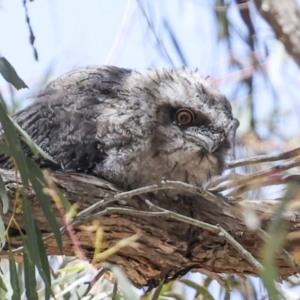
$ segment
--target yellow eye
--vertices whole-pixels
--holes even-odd
[[[176,119],[177,123],[183,126],[188,126],[192,124],[194,120],[194,115],[191,110],[184,108],[180,108],[176,113]]]

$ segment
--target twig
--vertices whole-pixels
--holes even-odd
[[[277,154],[278,155],[267,155],[255,156],[250,158],[242,159],[237,160],[228,162],[227,167],[230,168],[234,168],[240,166],[244,166],[258,163],[275,161],[287,159],[300,155],[300,147],[289,151]]]
[[[146,199],[145,202],[150,208],[156,210],[155,212],[133,210],[133,209],[111,207],[107,208],[102,211],[97,213],[92,216],[87,216],[85,220],[88,221],[96,217],[114,213],[126,214],[138,216],[144,216],[153,217],[162,216],[173,219],[204,229],[208,230],[222,237],[232,245],[241,255],[245,259],[258,270],[262,268],[261,264],[252,256],[252,254],[242,247],[234,238],[229,235],[229,233],[219,226],[215,226],[201,221],[190,218],[168,210],[162,208],[153,204],[153,203]]]
[[[140,216],[138,217],[143,216],[154,217],[165,216],[169,217],[168,212],[155,212],[143,211],[139,211],[134,209],[130,209],[118,207],[108,207],[108,208],[91,216],[87,216],[85,220],[86,221],[90,221],[100,216],[106,215],[114,213],[125,214],[127,215]]]
[[[90,291],[94,285],[98,280],[99,279],[104,275],[107,270],[104,268],[103,267],[89,283],[88,281],[88,286],[86,290],[83,294],[82,297],[83,297],[87,296]]]
[[[277,165],[268,169],[244,176],[243,178],[238,180],[232,181],[224,185],[210,189],[209,191],[218,193],[244,184],[248,184],[252,181],[259,179],[265,178],[268,176],[276,174],[282,171],[283,171],[296,167],[300,165],[300,157],[296,157],[296,158],[290,160],[280,165]]]
[[[258,270],[258,271],[262,269],[262,265],[254,258],[250,252],[249,252],[240,244],[225,230],[220,226],[218,225],[213,225],[197,220],[178,214],[167,210],[158,206],[157,206],[148,200],[144,200],[148,204],[150,208],[166,213],[170,218],[175,219],[194,226],[209,230],[209,231],[213,232],[219,236],[222,237],[238,251],[245,260],[246,260]]]
[[[108,198],[110,199],[104,199],[97,202],[87,208],[83,210],[79,213],[78,213],[76,217],[76,221],[80,221],[80,220],[85,218],[83,217],[87,215],[91,215],[91,213],[97,209],[98,209],[112,202],[117,201],[113,198]]]
[[[219,184],[223,184],[227,181],[231,180],[231,181],[235,180],[235,181],[245,177],[245,175],[234,172],[235,173],[231,172],[231,173],[224,175],[214,177],[210,183],[209,181],[205,187],[205,189],[210,190],[217,187]]]
[[[241,214],[237,209],[230,205],[228,199],[220,195],[215,194],[205,190],[201,187],[197,187],[187,183],[176,181],[162,180],[159,185],[153,185],[140,188],[126,192],[117,194],[114,198],[119,200],[120,199],[128,199],[134,196],[150,192],[154,192],[159,190],[172,189],[180,190],[192,193],[193,194],[199,195],[223,209],[224,212],[229,214],[235,217],[240,219],[242,218]]]
[[[273,175],[270,175],[270,176],[266,178],[262,178],[261,180],[255,180],[255,181],[248,184],[239,186],[227,194],[226,193],[226,197],[231,197],[235,198],[239,196],[241,194],[251,190],[256,189],[267,186],[278,185],[280,185],[290,183],[295,183],[299,184],[300,182],[300,175],[293,174],[291,175],[286,175],[277,174]]]

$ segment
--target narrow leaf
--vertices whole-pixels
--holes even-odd
[[[69,211],[72,207],[72,206],[65,196],[63,195],[61,191],[57,189],[57,191],[56,191],[59,198],[62,204],[66,211]]]
[[[265,243],[262,249],[262,263],[264,267],[260,273],[261,277],[268,292],[270,299],[282,299],[278,291],[276,286],[276,282],[279,278],[278,273],[278,268],[276,264],[276,259],[278,252],[280,252],[283,245],[285,241],[287,228],[286,230],[285,224],[282,220],[283,215],[289,202],[296,198],[299,192],[299,186],[296,184],[289,184],[286,193],[278,205],[277,210],[273,217],[268,229],[269,237]]]
[[[0,119],[7,143],[9,148],[10,154],[15,160],[19,170],[23,184],[28,187],[29,182],[27,176],[27,170],[24,158],[24,155],[17,135],[16,130],[8,115],[7,114],[4,106],[2,97],[0,95]]]
[[[16,266],[16,263],[11,249],[9,246],[9,262],[10,278],[10,282],[13,292],[11,300],[20,300],[21,298],[21,293],[19,283],[18,274]]]
[[[9,200],[7,195],[7,191],[6,190],[5,185],[1,176],[0,177],[0,192],[1,202],[2,200],[3,213],[6,214],[8,210],[9,204]]]
[[[6,286],[3,280],[2,276],[0,276],[0,299],[3,299],[5,298],[5,295],[7,292],[8,291]],[[2,295],[2,298],[1,297]]]
[[[9,63],[5,57],[0,57],[0,72],[6,81],[10,83],[17,89],[28,88],[24,81],[19,77],[13,66]]]
[[[46,250],[42,237],[41,233],[36,223],[35,224],[35,231],[37,239],[37,243],[38,247],[40,250],[41,266],[44,272],[46,277],[47,277],[47,281],[45,283],[45,298],[46,300],[50,299],[50,296],[52,292],[51,289],[51,279],[50,272],[49,263],[47,255]]]
[[[195,298],[196,298],[200,295],[203,296],[204,299],[210,300],[214,300],[214,298],[207,289],[207,288],[192,281],[188,279],[183,278],[179,280],[179,281],[183,283],[189,287],[190,287],[196,290],[196,294]]]
[[[1,214],[0,217],[0,253],[1,251],[4,247],[6,243],[6,236],[5,225],[3,221]]]
[[[53,232],[59,249],[63,254],[63,250],[61,234],[59,226],[52,210],[50,197],[44,193],[43,188],[47,185],[42,172],[38,166],[34,162],[28,158],[25,158],[27,166],[30,171],[28,175],[31,183],[35,192],[40,205],[47,220]]]
[[[35,143],[33,142],[31,138],[27,133],[27,132],[22,129],[11,117],[9,117],[11,121],[14,125],[16,129],[20,132],[21,136],[21,139],[29,146],[33,153],[36,157],[40,154],[46,159],[53,162],[54,163],[56,163],[53,158],[49,155],[43,150]]]
[[[121,286],[123,295],[124,295],[124,299],[129,300],[131,300],[138,299],[137,294],[136,296],[132,289],[132,285],[129,280],[124,273],[118,266],[106,263],[104,263],[103,266],[106,269],[110,269],[114,276],[117,283]]]
[[[49,274],[46,274],[47,270],[44,270],[42,264],[41,259],[41,255],[45,255],[46,254],[42,253],[44,249],[43,249],[39,247],[40,243],[38,241],[38,237],[36,233],[36,227],[30,207],[29,202],[25,194],[23,192],[22,197],[23,201],[24,219],[25,227],[28,241],[27,246],[28,244],[28,251],[30,255],[30,257],[34,263],[38,270],[40,275],[45,283],[45,285],[50,285],[50,283],[48,279],[50,276]]]
[[[28,245],[28,241],[26,237],[27,236],[22,235],[23,242],[24,248],[23,254],[24,260],[24,279],[25,283],[26,295],[27,299],[38,300],[38,296],[36,290],[36,285],[37,285],[35,273],[35,265],[30,257],[30,255]]]

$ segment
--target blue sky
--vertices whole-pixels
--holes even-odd
[[[148,26],[138,7],[136,1],[104,0],[99,1],[91,0],[66,0],[62,1],[52,0],[27,1],[28,12],[35,37],[35,46],[39,55],[39,62],[34,60],[32,47],[29,43],[29,31],[25,19],[25,14],[22,1],[15,1],[3,0],[0,9],[0,28],[5,29],[0,31],[1,48],[0,53],[10,61],[20,75],[30,87],[38,83],[43,78],[45,71],[51,67],[52,78],[80,66],[90,64],[112,64],[122,67],[139,69],[152,66],[165,67],[173,66],[170,62],[159,54],[157,42],[153,34],[149,31]],[[162,4],[155,3],[150,10],[155,16],[154,21],[157,33],[164,41],[165,46],[175,66],[182,66],[183,63],[175,52],[169,37],[163,37],[163,28],[162,17],[167,18],[183,47],[183,51],[189,66],[201,68],[205,75],[218,61],[213,58],[210,50],[213,42],[210,36],[215,34],[215,29],[212,21],[213,15],[200,13],[208,7],[199,5],[196,12],[190,1],[165,0]],[[202,16],[205,27],[194,27],[198,15]],[[202,34],[202,41],[196,38],[198,33]],[[1,87],[5,81],[0,81]]]

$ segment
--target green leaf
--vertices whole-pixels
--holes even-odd
[[[40,252],[41,266],[44,272],[47,277],[47,282],[45,282],[45,298],[46,300],[50,299],[50,296],[52,292],[51,289],[51,280],[49,263],[47,255],[46,250],[42,236],[40,230],[35,221],[35,231],[37,239],[38,247],[41,251]]]
[[[1,276],[0,277],[0,296],[2,296],[3,296],[3,297],[3,298],[0,298],[0,299],[4,299],[4,297],[4,296],[2,295],[2,292],[7,293],[7,291],[8,291],[6,286]]]
[[[6,141],[9,148],[10,154],[15,160],[19,170],[23,185],[27,187],[29,183],[27,175],[27,168],[25,163],[24,156],[15,128],[8,115],[7,114],[4,106],[2,97],[0,95],[0,121],[2,125],[2,128],[4,132]]]
[[[14,125],[16,129],[20,132],[21,135],[21,139],[29,146],[33,153],[35,157],[38,157],[38,154],[40,154],[46,159],[53,162],[54,163],[56,163],[53,158],[40,148],[37,144],[33,142],[29,135],[28,135],[26,131],[25,131],[10,117],[9,117],[11,121]]]
[[[5,185],[1,176],[0,177],[0,192],[1,202],[2,200],[3,213],[6,214],[8,210],[9,206],[9,200],[7,195],[7,191],[6,190]]]
[[[171,291],[164,293],[164,296],[161,296],[160,299],[164,299],[166,300],[172,298],[176,300],[186,300],[184,296],[178,293]],[[166,296],[168,297],[163,297]]]
[[[59,197],[61,202],[63,206],[66,210],[67,211],[69,211],[72,207],[72,206],[65,196],[63,195],[61,191],[57,189],[57,192],[56,190],[58,197]]]
[[[9,63],[5,57],[0,57],[0,72],[6,81],[10,83],[17,89],[28,88],[26,84],[24,82],[18,75],[13,66]]]
[[[5,225],[3,221],[1,214],[0,217],[0,253],[1,251],[4,247],[6,243],[6,236]]]
[[[9,262],[10,278],[10,282],[13,292],[11,300],[20,300],[21,298],[21,293],[19,283],[18,273],[17,271],[16,264],[12,251],[10,246],[9,249]]]
[[[63,248],[61,234],[59,226],[52,210],[50,197],[43,192],[43,188],[46,186],[46,182],[44,178],[43,174],[39,167],[30,159],[26,157],[25,159],[29,170],[29,178],[35,192],[40,205],[47,220],[54,234],[59,249],[63,254]]]
[[[276,265],[277,254],[281,251],[283,244],[285,241],[287,228],[286,227],[282,217],[289,202],[293,200],[297,196],[299,192],[299,188],[298,184],[289,184],[287,191],[277,208],[277,209],[270,224],[268,229],[269,237],[265,243],[262,249],[262,255],[263,259],[262,262],[263,268],[260,274],[268,293],[270,299],[282,299],[276,287],[276,282],[279,278],[277,264]]]
[[[24,261],[24,279],[25,283],[26,295],[27,299],[39,300],[38,299],[38,295],[36,289],[37,281],[36,283],[35,269],[35,265],[32,260],[30,256],[31,256],[29,252],[28,241],[26,237],[21,233],[24,249],[23,253]]]
[[[214,300],[214,298],[207,289],[207,288],[202,285],[200,285],[188,279],[184,278],[183,278],[179,280],[179,281],[190,287],[195,289],[197,293],[196,294],[195,298],[196,298],[200,295],[203,296],[204,299],[210,300]]]
[[[123,295],[124,295],[124,299],[129,300],[131,300],[138,299],[137,294],[136,296],[132,289],[132,284],[123,272],[118,266],[107,263],[104,263],[103,266],[106,269],[110,269],[110,270],[113,274],[117,283],[121,286]]]
[[[4,142],[0,140],[0,153],[2,153],[6,155],[6,156],[10,156],[10,149]]]
[[[36,226],[30,207],[29,202],[25,194],[23,192],[22,194],[24,214],[24,222],[28,241],[27,245],[28,247],[28,252],[31,258],[38,270],[40,275],[44,282],[46,287],[50,285],[50,276],[49,267],[44,269],[43,256],[46,256],[45,247],[40,247],[41,242],[40,241],[40,237],[36,231]]]

